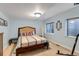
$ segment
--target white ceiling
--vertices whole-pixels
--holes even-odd
[[[10,19],[14,19],[12,20],[16,19],[14,20],[18,19],[22,19],[33,20],[37,19],[42,20],[44,20],[59,13],[63,12],[73,7],[73,3],[0,3],[0,11],[6,16]],[[44,14],[39,18],[37,18],[32,16],[33,12],[37,11],[35,10],[38,10],[42,12]]]
[[[30,20],[36,19],[38,18],[32,16],[33,12],[35,12],[37,10],[41,11],[43,14],[49,9],[55,5],[55,3],[0,3],[0,11],[6,16],[10,19],[30,19],[28,20],[32,19]]]
[[[44,15],[39,18],[41,20],[46,20],[52,17],[60,14],[73,8],[77,6],[74,6],[74,3],[56,3],[55,6],[51,7],[48,11],[43,14]]]

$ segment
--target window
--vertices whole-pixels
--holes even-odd
[[[54,33],[54,29],[53,22],[49,23],[47,23],[46,26],[46,33]]]
[[[67,35],[70,36],[76,36],[79,32],[79,18],[75,18],[73,19],[67,20]]]

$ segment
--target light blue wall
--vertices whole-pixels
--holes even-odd
[[[46,37],[51,40],[67,48],[72,49],[73,44],[75,40],[75,37],[67,37],[66,32],[67,34],[67,23],[66,19],[75,17],[79,17],[79,7],[74,7],[76,8],[73,8],[69,10],[56,15],[51,17],[52,18],[47,19],[44,23],[44,26],[46,23],[53,22],[54,22],[54,33],[50,34],[51,33],[46,33]],[[56,30],[56,24],[57,20],[60,20],[62,23],[62,29],[59,31]],[[79,41],[78,39],[78,43],[76,49],[78,52],[79,50]],[[52,11],[51,13],[53,13]],[[45,26],[43,27],[45,28]]]
[[[3,49],[7,47],[8,45],[9,36],[8,32],[9,30],[9,26],[5,27],[7,26],[0,26],[0,33],[3,33]],[[8,25],[9,25],[9,21],[7,17],[2,13],[0,11],[0,18],[4,19],[8,21]]]
[[[8,46],[8,42],[10,38],[16,38],[18,35],[18,28],[20,27],[27,26],[31,26],[36,28],[36,32],[38,35],[42,34],[42,22],[38,20],[32,20],[20,19],[14,20],[10,19],[10,20],[2,13],[0,11],[0,18],[2,18],[8,21],[8,26],[7,27],[5,26],[0,26],[0,32],[4,34],[3,37],[3,49],[4,49]]]
[[[13,38],[18,37],[18,28],[21,27],[28,26],[35,27],[36,28],[36,32],[37,34],[41,34],[41,30],[42,22],[37,20],[34,21],[34,20],[21,19],[17,20],[10,20],[10,29],[9,34],[10,32],[10,38]]]

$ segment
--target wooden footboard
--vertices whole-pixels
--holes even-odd
[[[45,43],[32,46],[26,47],[21,47],[16,49],[16,55],[17,57],[20,53],[21,54],[25,52],[29,52],[37,49],[46,47],[48,50],[49,46],[49,44],[50,43],[46,42]]]

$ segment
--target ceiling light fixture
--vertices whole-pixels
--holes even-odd
[[[39,12],[35,12],[34,15],[35,17],[39,17],[43,14]]]

